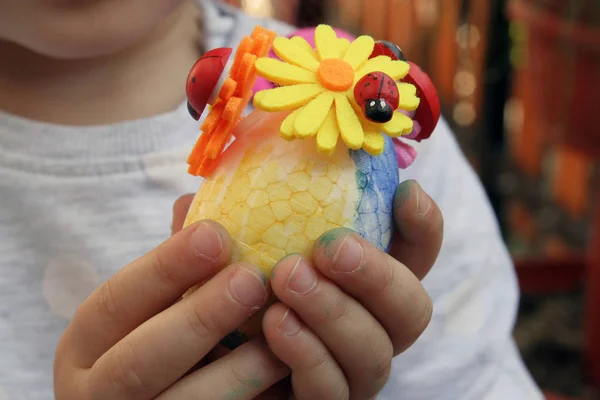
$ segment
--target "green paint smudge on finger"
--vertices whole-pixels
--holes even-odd
[[[399,223],[398,215],[399,215],[401,209],[414,197],[413,190],[415,185],[417,185],[416,181],[412,180],[408,180],[400,183],[397,188],[394,194],[393,213],[393,221],[396,231],[402,236],[402,229]]]
[[[396,190],[395,195],[395,205],[394,203],[395,208],[399,208],[405,205],[412,198],[413,186],[416,182],[412,180],[408,180],[399,184]]]
[[[353,230],[345,227],[339,227],[341,228],[336,228],[329,231],[324,234],[317,240],[316,245],[318,247],[323,247],[325,251],[325,255],[332,258],[338,248],[331,245],[338,239],[347,235],[350,233],[356,233]]]
[[[225,395],[224,400],[240,400],[245,399],[248,395],[252,391],[261,387],[263,383],[261,379],[256,378],[253,378],[243,381],[240,387],[230,392]]]

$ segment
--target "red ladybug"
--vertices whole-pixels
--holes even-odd
[[[365,117],[370,120],[377,123],[384,123],[391,120],[399,104],[399,92],[395,81],[388,75],[382,72],[373,72],[366,75],[357,82],[354,89],[354,96],[357,103],[360,106]]]
[[[233,49],[231,48],[218,48],[205,53],[192,67],[186,82],[187,107],[190,114],[195,120],[199,119],[207,104],[212,104],[215,100],[227,76],[231,64],[230,59]]]
[[[400,47],[388,41],[377,41],[371,54],[369,58],[374,58],[381,55],[390,57],[394,60],[398,60],[407,61]]]

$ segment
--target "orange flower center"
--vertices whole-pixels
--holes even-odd
[[[317,72],[318,78],[322,86],[329,90],[341,92],[345,91],[351,88],[354,82],[354,71],[350,64],[343,60],[335,58],[322,60]]]

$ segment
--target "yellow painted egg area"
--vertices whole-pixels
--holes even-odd
[[[344,226],[352,228],[357,193],[354,162],[348,155],[348,150],[340,146],[332,156],[317,155],[311,140],[290,142],[279,138],[279,126],[285,114],[264,114],[263,119],[232,144],[223,155],[219,166],[209,178],[205,179],[192,204],[185,225],[190,224],[201,219],[211,219],[219,222],[227,229],[233,240],[232,262],[243,261],[258,265],[269,276],[273,266],[286,254],[297,253],[309,256],[314,242],[318,237],[328,230]]]

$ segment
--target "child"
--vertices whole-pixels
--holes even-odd
[[[254,398],[258,396],[287,399],[291,389],[297,399],[435,399],[538,399],[542,397],[525,370],[511,337],[517,302],[517,287],[509,258],[482,189],[443,121],[412,167],[401,172],[394,217],[399,229],[390,258],[346,230],[333,232],[331,243],[317,245],[311,262],[294,255],[281,261],[270,285],[282,303],[270,307],[263,321],[266,344],[257,338],[213,362],[196,365],[226,335],[264,304],[268,290],[259,269],[250,265],[225,266],[231,243],[226,231],[214,222],[202,222],[179,232],[190,197],[184,197],[174,204],[173,235],[167,242],[170,204],[180,193],[195,192],[200,182],[185,173],[185,157],[198,136],[198,123],[187,115],[183,86],[188,70],[205,49],[235,46],[257,23],[286,35],[292,28],[273,21],[254,19],[216,2],[176,0],[0,0],[0,241],[0,399],[104,399]],[[226,267],[190,298],[176,303],[182,292]],[[445,212],[444,243],[430,274],[443,237],[440,208]],[[418,179],[436,203],[415,183]]]

